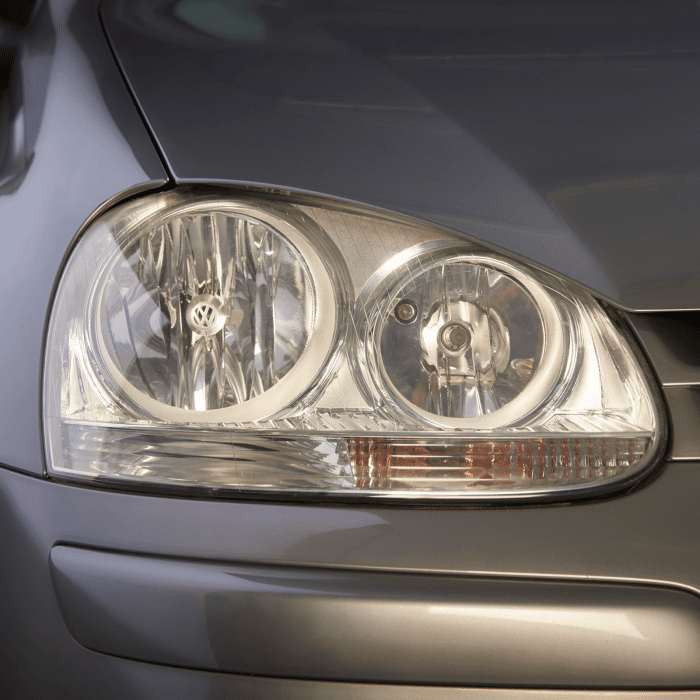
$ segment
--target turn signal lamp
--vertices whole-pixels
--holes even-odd
[[[162,489],[203,489],[225,495],[277,493],[467,499],[569,497],[629,484],[644,474],[660,451],[663,434],[650,387],[627,339],[593,297],[563,280],[465,241],[455,234],[364,211],[288,203],[272,198],[243,198],[223,189],[187,187],[122,203],[92,223],[80,236],[61,275],[51,314],[46,345],[43,406],[48,468],[53,477]]]

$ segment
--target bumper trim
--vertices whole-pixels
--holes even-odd
[[[700,599],[684,591],[635,585],[474,578],[203,562],[108,552],[61,545],[52,548],[50,558],[52,575],[61,611],[72,636],[86,648],[112,655],[175,666],[262,676],[389,683],[418,683],[460,685],[510,685],[515,677],[522,687],[676,688],[700,686]]]

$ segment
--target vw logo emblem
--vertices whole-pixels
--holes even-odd
[[[224,328],[227,318],[222,304],[215,296],[208,294],[202,294],[194,297],[188,305],[186,312],[186,321],[192,331],[200,335],[210,336],[216,334]]]

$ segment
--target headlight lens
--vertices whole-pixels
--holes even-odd
[[[475,429],[496,428],[513,423],[543,404],[563,372],[565,356],[563,321],[551,296],[543,286],[514,266],[497,258],[446,248],[413,251],[406,264],[383,271],[375,278],[376,289],[369,285],[359,311],[358,325],[366,332],[367,379],[376,383],[377,392],[393,398],[396,410],[407,420],[448,428]]]
[[[243,204],[212,200],[203,205],[185,203],[128,228],[118,241],[106,240],[103,245],[110,250],[85,299],[93,362],[114,400],[125,408],[163,421],[197,423],[253,421],[273,416],[289,407],[308,387],[309,379],[321,372],[331,350],[341,306],[331,272],[309,240],[272,212],[262,213]]]
[[[49,471],[61,477],[164,487],[210,488],[227,493],[252,491],[408,496],[501,498],[570,495],[639,478],[660,448],[659,418],[649,387],[628,345],[594,299],[557,278],[489,252],[443,231],[384,217],[311,205],[295,206],[274,200],[236,198],[223,189],[190,187],[121,204],[90,225],[75,245],[58,285],[48,331],[44,376],[44,419]]]

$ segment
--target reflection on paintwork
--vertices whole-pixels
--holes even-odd
[[[151,662],[236,673],[374,682],[541,687],[648,687],[697,685],[700,642],[700,600],[686,593],[656,587],[434,576],[350,570],[231,564],[117,553],[59,545],[51,549],[50,562],[57,596],[74,639],[92,650]],[[571,611],[573,624],[559,624]],[[544,608],[545,625],[537,618]],[[474,615],[464,614],[473,605]]]
[[[237,0],[183,0],[174,7],[175,15],[184,22],[202,31],[223,39],[234,41],[261,41],[265,39],[266,33],[264,22],[261,18],[247,7],[247,3]]]
[[[644,640],[648,639],[634,624],[627,613],[612,608],[602,613],[596,610],[550,609],[542,607],[528,609],[521,607],[471,606],[461,608],[454,606],[431,606],[428,611],[432,614],[440,614],[484,618],[492,621],[519,622],[535,625],[553,625],[565,628],[576,628],[601,632]]]
[[[55,34],[47,3],[40,3],[30,28],[14,35],[15,46],[7,45],[0,46],[0,195],[9,195],[19,188],[33,161],[35,144],[42,119],[50,69],[55,42]],[[0,44],[3,39],[0,25]]]
[[[106,29],[178,178],[232,180],[323,193],[414,215],[507,249],[566,275],[625,307],[641,309],[700,308],[700,281],[687,265],[700,256],[700,237],[686,235],[696,218],[691,207],[673,206],[675,194],[666,182],[655,182],[646,189],[649,199],[638,212],[621,189],[568,207],[550,194],[588,183],[699,172],[700,158],[696,145],[700,112],[698,93],[700,7],[691,2],[543,3],[359,3],[355,2],[234,4],[265,20],[269,30],[261,41],[223,40],[186,26],[163,12],[146,11],[147,3],[118,0],[103,7]],[[652,215],[639,226],[641,211]]]
[[[39,18],[27,36],[19,54],[28,58],[22,65],[25,126],[25,154],[34,153],[30,166],[0,198],[0,218],[3,236],[3,254],[0,258],[0,298],[17,300],[20,294],[24,313],[20,332],[2,336],[3,366],[12,371],[0,371],[0,396],[12,410],[5,411],[0,427],[0,462],[31,473],[43,474],[44,466],[37,402],[45,315],[50,303],[52,288],[66,250],[83,223],[95,210],[118,193],[163,185],[165,174],[106,44],[94,42],[101,34],[96,8],[90,4],[94,14],[76,12],[86,0],[53,5],[42,3],[48,27]],[[17,328],[15,304],[0,305],[0,328]],[[84,50],[80,40],[93,42]]]
[[[575,261],[575,275],[606,296],[615,296],[615,286],[601,273],[600,265],[543,197],[467,129],[459,113],[447,108],[381,58],[404,31],[426,30],[436,40],[432,5],[353,6],[342,3],[265,5],[265,20],[271,28],[263,42],[225,42],[210,38],[146,3],[116,1],[102,6],[106,31],[177,178],[246,182],[321,193],[378,206],[436,222],[556,268],[565,249],[567,262]],[[436,75],[436,84],[471,101],[476,97],[467,79]],[[441,37],[445,32],[444,8],[439,10]],[[254,2],[248,2],[250,12],[263,12]],[[447,14],[460,15],[455,5]]]
[[[678,298],[700,298],[700,271],[698,265],[698,247],[697,223],[700,218],[700,172],[665,173],[590,181],[546,190],[547,198],[566,220],[575,224],[580,233],[591,239],[604,239],[606,252],[625,262],[617,269],[617,280],[625,286],[624,306],[644,310],[648,298],[652,295],[660,307],[674,307]],[[675,250],[670,236],[684,244]]]

